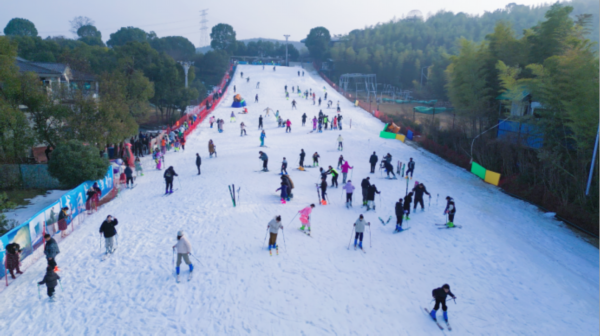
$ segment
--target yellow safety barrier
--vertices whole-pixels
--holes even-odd
[[[404,136],[406,135],[400,134],[396,134],[396,139],[401,141],[404,142],[406,137]]]
[[[485,177],[484,181],[493,185],[498,186],[500,180],[501,174],[488,170],[486,170]]]

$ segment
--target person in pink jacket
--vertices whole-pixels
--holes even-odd
[[[183,229],[177,232],[177,244],[172,247],[177,250],[177,261],[176,268],[177,280],[179,283],[180,266],[182,258],[189,267],[189,275],[188,282],[192,277],[193,266],[189,258],[192,251],[192,247],[190,243],[184,235]]]
[[[286,125],[286,133],[289,132],[291,132],[291,121],[288,119],[287,118]]]
[[[350,167],[347,160],[342,164],[341,168],[342,166],[343,184],[347,183],[346,182],[346,180],[349,169],[353,169],[353,167]]]
[[[299,230],[304,230],[306,225],[307,228],[308,226],[308,234],[310,234],[310,229],[311,231],[310,224],[310,215],[312,211],[312,210],[315,206],[316,205],[312,204],[311,205],[299,211],[300,215],[300,220],[302,224],[302,226]]]

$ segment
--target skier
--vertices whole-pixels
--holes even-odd
[[[209,153],[209,157],[212,158],[213,153],[214,154],[216,158],[217,156],[216,147],[211,139],[208,144]]]
[[[201,162],[201,158],[197,152],[196,157],[196,164],[198,172],[197,176],[198,175],[202,174],[201,173],[201,168],[200,170]]]
[[[256,87],[256,89],[259,89],[260,83],[261,82],[257,82]]]
[[[279,228],[283,229],[283,225],[281,223],[281,216],[277,215],[273,220],[271,220],[268,224],[267,230],[268,229],[270,234],[269,237],[269,251],[271,256],[272,254],[272,249],[275,249],[278,255],[278,245],[276,244],[277,236]]]
[[[321,96],[318,100],[318,105],[320,106],[322,101]]]
[[[342,134],[340,134],[337,139],[338,143],[338,150],[343,150],[343,139],[341,135]]]
[[[301,149],[299,165],[299,167],[303,168],[304,167],[303,163],[304,163],[305,156],[306,154],[303,149]]]
[[[347,183],[346,182],[346,180],[349,169],[353,169],[353,167],[350,167],[348,161],[344,161],[344,162],[341,167],[342,168],[343,184]]]
[[[265,116],[269,116],[270,111],[272,111],[272,108],[271,110],[268,106],[265,110],[262,111],[266,112]]]
[[[338,115],[337,118],[338,122],[338,126],[339,130],[342,130],[342,115]]]
[[[286,133],[291,132],[291,122],[288,118],[285,124],[286,124]]]
[[[209,118],[210,128],[213,128],[213,124],[215,121],[215,117],[213,116],[211,116],[210,120]]]
[[[414,208],[413,208],[416,212],[417,204],[421,204],[422,211],[424,211],[424,207],[423,196],[425,194],[429,195],[429,198],[431,198],[431,194],[427,191],[423,183],[420,183],[414,187],[412,191],[413,191],[415,196],[414,201]]]
[[[230,123],[235,122],[236,120],[234,111],[232,111],[230,117]]]
[[[390,172],[393,176],[393,179],[396,179],[396,175],[395,175],[393,167],[391,163],[390,164],[391,159],[391,155],[387,154],[389,159],[382,161],[386,170],[387,175],[388,179],[389,177]]]
[[[14,272],[15,268],[18,274],[24,274],[20,270],[19,266],[21,250],[20,245],[15,242],[6,245],[6,268],[9,272],[13,280],[16,278]]]
[[[50,234],[46,234],[45,233],[44,238],[46,242],[44,249],[44,253],[47,259],[48,266],[54,268],[58,269],[56,259],[56,257],[60,252],[57,242],[52,238]]]
[[[289,199],[293,198],[293,192],[294,186],[292,181],[289,175],[282,175],[280,180],[286,184],[288,188],[287,189],[288,197]]]
[[[402,225],[404,214],[403,200],[401,197],[398,202],[395,205],[395,213],[397,221],[396,226],[395,232],[399,232],[403,230]]]
[[[287,85],[284,85],[284,91],[287,92]]]
[[[371,207],[374,211],[376,207],[375,206],[374,199],[375,201],[375,193],[380,194],[375,185],[376,184],[372,184],[368,189],[367,202],[367,211],[371,210]]]
[[[363,206],[367,206],[367,198],[369,187],[371,186],[369,177],[366,177],[366,178],[362,180],[361,185],[363,200],[362,198],[363,204]]]
[[[258,103],[259,101],[258,94],[256,94],[255,99],[255,103]]]
[[[281,187],[275,190],[277,191],[281,190],[281,195],[280,193],[281,200],[281,204],[286,204],[286,200],[289,201],[289,199],[287,191],[288,187],[285,182],[282,181],[281,183]]]
[[[261,114],[259,117],[259,122],[258,129],[263,129],[263,118]]]
[[[318,161],[320,157],[318,153],[316,151],[313,155],[313,167],[317,166],[317,167],[319,166],[319,162]]]
[[[99,231],[100,235],[104,235],[105,241],[106,255],[111,254],[117,249],[113,248],[114,244],[114,237],[117,233],[115,226],[118,225],[118,220],[110,215],[108,215],[105,221],[101,224]]]
[[[265,152],[259,151],[260,156],[259,157],[263,162],[263,167],[262,171],[268,171],[268,157]]]
[[[266,136],[266,134],[264,130],[263,129],[260,136],[260,140],[261,142],[260,147],[264,147],[264,140]]]
[[[324,171],[323,168],[321,168],[319,170],[320,172],[320,176],[322,181],[325,181],[327,177],[327,171]]]
[[[411,176],[410,177],[412,179],[415,166],[415,163],[412,158],[410,158],[407,167],[408,165],[408,168],[406,172],[406,179],[410,178],[409,177],[408,176],[409,172]]]
[[[46,273],[42,281],[38,282],[38,286],[41,285],[46,284],[47,288],[47,294],[50,300],[53,301],[55,300],[54,291],[55,293],[55,288],[57,285],[58,280],[60,280],[60,278],[55,272],[55,271],[54,267],[48,266],[46,270]]]
[[[305,124],[307,117],[306,113],[303,113],[302,118],[302,126],[305,126]]]
[[[173,192],[173,182],[174,176],[178,176],[179,175],[175,173],[173,166],[170,166],[165,172],[163,175],[164,179],[165,177],[166,187],[166,193],[164,194],[172,194]]]
[[[315,206],[316,205],[312,204],[311,205],[299,211],[300,215],[300,220],[302,225],[300,229],[300,230],[304,231],[305,227],[309,228],[308,229],[308,233],[306,234],[310,235],[311,228],[310,225],[310,217],[312,210]]]
[[[338,157],[337,167],[338,169],[340,168],[344,161],[343,155],[340,155],[339,159]]]
[[[374,151],[372,155],[370,157],[369,161],[371,165],[371,171],[370,171],[373,175],[375,168],[375,166],[378,161],[378,158],[375,151]]]
[[[244,122],[241,122],[240,127],[240,136],[247,135],[246,133],[245,126]]]
[[[321,187],[322,199],[322,205],[327,205],[326,197],[327,183],[325,179],[323,179],[320,186]]]
[[[323,118],[324,129],[327,130],[328,126],[328,116],[326,115],[324,115]]]
[[[129,184],[131,181],[131,186],[132,188],[134,183],[133,180],[133,171],[130,166],[126,164],[126,167],[124,172],[126,176],[126,187],[128,188],[130,187]]]
[[[411,191],[405,196],[404,201],[404,208],[405,218],[406,220],[410,220],[409,216],[410,214],[410,207],[411,205],[413,192]]]
[[[432,292],[432,295],[435,300],[435,304],[433,309],[429,315],[437,322],[436,313],[439,308],[440,304],[441,304],[443,312],[443,316],[446,323],[448,324],[448,320],[446,299],[449,294],[454,300],[457,297],[450,291],[450,287],[448,284],[444,284],[442,287],[434,289]]]
[[[331,182],[332,184],[331,186],[333,189],[334,185],[337,189],[338,188],[338,184],[337,180],[339,175],[338,171],[333,168],[331,167],[333,166],[329,166],[328,168],[327,174],[331,174],[332,175],[332,179]]]
[[[183,230],[179,230],[177,234],[177,243],[173,247],[177,252],[177,262],[176,266],[177,282],[181,281],[180,280],[180,266],[183,259],[189,267],[189,271],[188,282],[192,278],[193,266],[188,256],[192,253],[192,247],[190,243],[185,236]]]
[[[294,99],[292,102],[292,109],[297,109],[296,102]]]
[[[352,207],[352,198],[353,192],[355,188],[352,184],[350,180],[342,187],[346,190],[346,206],[347,208]]]
[[[448,222],[446,225],[451,228],[455,226],[453,222],[456,211],[456,209],[454,201],[450,196],[446,196],[447,204],[445,211],[443,213],[448,215]]]
[[[288,164],[285,157],[284,157],[282,162],[281,171],[281,175],[285,174],[284,173],[284,171],[286,175],[288,174],[287,170],[287,166]]]
[[[315,118],[314,116],[312,120],[313,126],[313,130],[314,132],[317,128],[317,120],[316,115]]]
[[[354,244],[355,250],[358,242],[358,247],[363,250],[362,244],[365,225],[369,225],[370,227],[370,223],[368,223],[364,220],[364,216],[361,214],[358,219],[354,224],[355,238]]]

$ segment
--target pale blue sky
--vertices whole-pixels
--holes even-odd
[[[135,26],[148,31],[155,31],[159,37],[174,35],[184,36],[198,47],[200,38],[199,10],[208,8],[209,30],[218,23],[227,23],[233,26],[239,39],[262,37],[267,38],[284,39],[283,34],[291,34],[290,40],[297,41],[305,38],[311,28],[321,26],[328,28],[332,34],[344,34],[354,29],[389,21],[394,17],[400,18],[413,10],[419,10],[425,15],[434,13],[440,10],[478,14],[504,7],[511,2],[528,5],[537,5],[544,2],[530,0],[518,1],[513,0],[459,1],[438,0],[420,1],[374,0],[363,1],[355,0],[303,0],[297,1],[265,0],[203,1],[181,0],[107,0],[94,2],[90,1],[60,0],[0,0],[0,28],[3,29],[11,18],[20,17],[32,20],[42,37],[60,35],[71,37],[69,21],[76,16],[87,16],[94,20],[105,41],[108,40],[110,34],[124,26]]]

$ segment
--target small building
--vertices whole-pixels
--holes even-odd
[[[499,103],[500,114],[502,114],[503,107],[508,109],[509,114],[509,120],[500,119],[497,131],[497,138],[506,141],[537,149],[543,147],[543,133],[536,125],[526,122],[536,117],[535,110],[543,108],[542,104],[533,100],[532,96],[526,87],[522,86],[515,89],[507,91],[495,98],[506,103]]]

